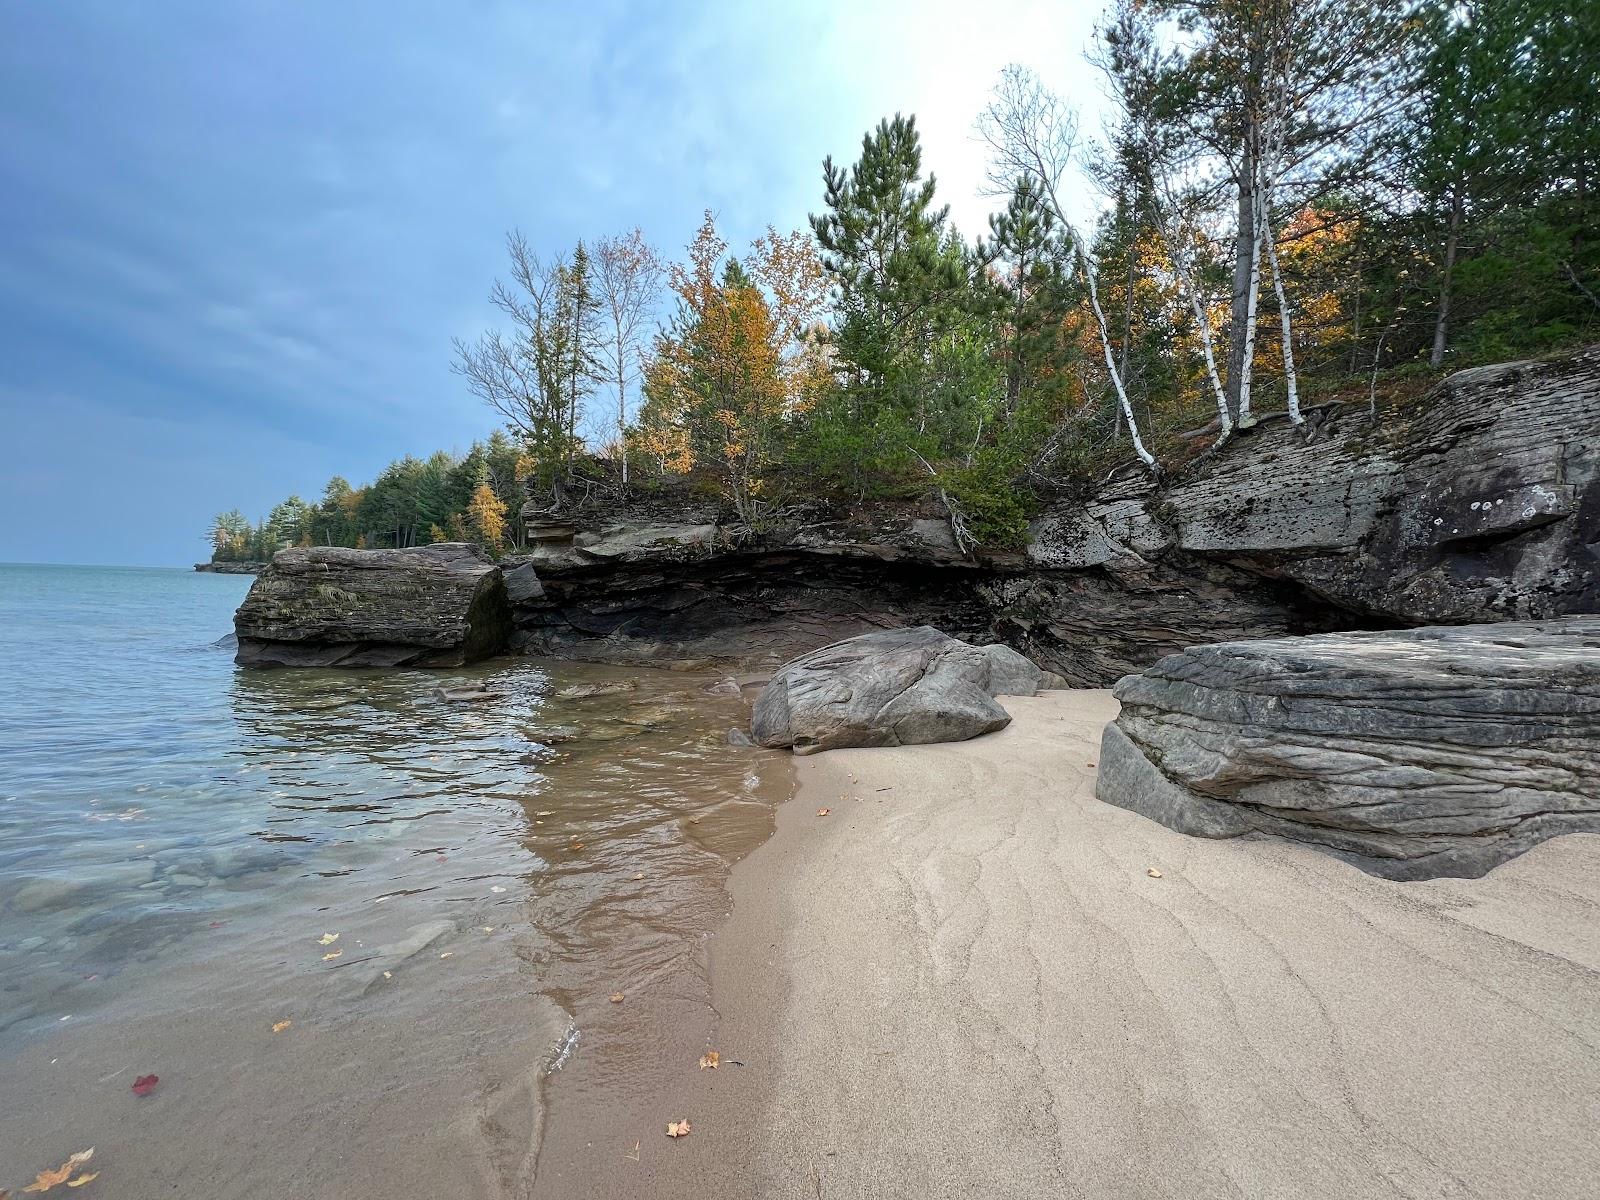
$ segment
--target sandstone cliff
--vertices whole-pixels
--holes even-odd
[[[617,514],[594,522],[544,523],[529,559],[538,581],[512,591],[517,645],[534,652],[622,662],[683,658],[768,664],[875,627],[928,624],[969,640],[1009,642],[1076,686],[1104,686],[1187,645],[1284,634],[1553,617],[1600,611],[1600,346],[1555,360],[1506,364],[1453,374],[1411,409],[1373,419],[1362,406],[1314,409],[1303,428],[1272,417],[1181,474],[1159,482],[1126,475],[1085,501],[1063,502],[1034,522],[1026,554],[964,557],[940,522],[923,519],[885,528],[849,520],[762,536],[697,515],[683,523]]]

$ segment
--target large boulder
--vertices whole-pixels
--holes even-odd
[[[285,549],[261,572],[235,617],[239,664],[264,667],[453,666],[503,652],[512,628],[503,572],[475,548],[460,542],[394,550],[357,550],[334,546]]]
[[[1330,851],[1377,875],[1406,880],[1482,874],[1546,838],[1569,832],[1600,832],[1600,616],[1542,621],[1279,638],[1196,647],[1164,658],[1143,674],[1124,678],[1115,689],[1122,713],[1104,732],[1096,795],[1189,834],[1214,838],[1267,833]]]
[[[762,747],[792,747],[797,755],[850,746],[891,746],[965,740],[1006,726],[1011,718],[993,698],[998,695],[1031,695],[1049,684],[1050,677],[1022,655],[1004,645],[971,646],[927,626],[876,631],[840,641],[802,655],[786,664],[760,694],[753,709],[752,734]]]

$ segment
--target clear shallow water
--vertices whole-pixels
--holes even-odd
[[[697,1003],[699,941],[725,910],[726,868],[768,833],[779,779],[762,783],[763,756],[726,746],[725,730],[748,719],[744,700],[706,694],[713,677],[506,659],[450,672],[244,672],[223,638],[251,579],[168,570],[0,566],[0,1171],[0,1188],[26,1181],[56,1150],[52,1129],[86,1120],[99,1124],[100,1153],[120,1157],[118,1196],[161,1194],[155,1175],[243,1194],[280,1185],[322,1194],[282,1163],[316,1159],[305,1113],[365,1095],[384,1098],[358,1124],[375,1148],[413,1104],[428,1112],[481,1103],[520,1069],[562,1067],[571,1107],[640,1075],[666,1021]],[[229,1129],[215,1102],[241,1069],[252,1075],[249,1127],[260,1151],[220,1167],[197,1136],[175,1170],[170,1143],[159,1161],[125,1123],[127,1078],[101,1079],[121,1059],[162,1076],[175,1119]],[[338,1044],[297,1062],[292,1079],[275,1075],[280,1046],[317,1028],[340,1031]],[[506,1154],[477,1142],[523,1138],[524,1120],[508,1118],[451,1144],[465,1157]],[[514,1155],[470,1194],[503,1194],[533,1169]],[[497,694],[486,703],[445,702],[435,687],[481,681]],[[394,1030],[404,1028],[405,1055],[421,1048],[437,1075],[395,1061]],[[180,1081],[205,1079],[221,1054],[238,1069],[189,1097]],[[386,1152],[384,1170],[416,1183],[406,1159],[422,1145]],[[562,697],[563,689],[599,682],[625,686],[597,697]],[[77,1055],[83,1071],[40,1079]],[[483,1077],[468,1087],[461,1064],[478,1063]],[[607,1002],[614,990],[634,996],[624,1010]]]

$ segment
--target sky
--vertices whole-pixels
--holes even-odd
[[[797,229],[821,204],[820,161],[854,162],[863,132],[894,112],[915,113],[940,197],[968,236],[986,231],[985,152],[972,127],[1002,67],[1020,61],[1079,106],[1086,131],[1103,120],[1102,83],[1085,61],[1101,0],[1017,3],[932,0],[561,3],[234,0],[152,5],[79,0],[0,6],[0,561],[183,566],[208,556],[204,534],[214,513],[237,507],[254,520],[291,492],[314,499],[334,473],[363,484],[397,456],[465,448],[496,422],[450,370],[452,338],[474,338],[496,320],[486,298],[514,227],[544,254],[638,225],[656,246],[676,257],[709,208],[736,250],[769,225]]]

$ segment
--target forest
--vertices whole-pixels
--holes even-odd
[[[1083,129],[1071,107],[1023,67],[1003,71],[973,130],[987,144],[996,210],[980,237],[956,230],[923,163],[916,119],[896,114],[866,133],[853,163],[823,162],[819,208],[805,228],[730,247],[710,211],[676,262],[631,230],[542,256],[517,232],[508,236],[508,274],[490,292],[500,325],[454,347],[454,371],[502,426],[465,455],[404,458],[360,489],[337,477],[315,503],[292,496],[255,524],[236,511],[217,517],[210,534],[216,559],[263,559],[287,545],[402,546],[467,539],[497,555],[520,547],[522,503],[553,513],[659,495],[694,495],[757,531],[813,511],[910,500],[937,503],[964,549],[1014,545],[1044,502],[1087,489],[1117,469],[1171,472],[1272,418],[1315,430],[1314,410],[1332,403],[1363,405],[1376,421],[1460,366],[1534,356],[1600,338],[1600,235],[1590,191],[1600,152],[1600,5],[1533,0],[1120,0],[1103,16],[1088,63],[1114,101],[1104,129]]]

